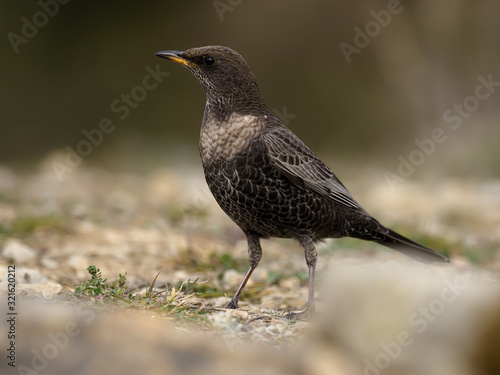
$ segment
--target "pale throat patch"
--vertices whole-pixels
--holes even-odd
[[[200,137],[200,151],[202,160],[207,161],[216,158],[230,160],[238,154],[244,151],[253,138],[260,132],[263,126],[263,122],[260,118],[250,115],[240,115],[234,112],[227,120],[221,123],[209,122],[202,127]]]

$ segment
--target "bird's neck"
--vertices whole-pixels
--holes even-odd
[[[213,96],[207,95],[207,99],[205,111],[205,115],[217,121],[223,121],[231,116],[232,113],[238,113],[244,115],[249,115],[258,116],[261,114],[267,113],[268,110],[259,92],[255,93],[233,93],[225,95],[221,95]]]

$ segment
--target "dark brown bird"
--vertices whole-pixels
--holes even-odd
[[[306,262],[309,268],[309,292],[308,305],[303,312],[289,315],[294,318],[312,313],[314,309],[314,275],[317,258],[315,243],[326,238],[352,237],[376,242],[423,262],[448,262],[447,258],[400,235],[382,225],[359,205],[332,171],[290,130],[267,108],[261,96],[256,79],[243,57],[230,48],[219,46],[208,46],[182,51],[167,50],[155,54],[160,57],[180,63],[193,73],[205,90],[207,101],[201,128],[200,153],[206,181],[217,202],[224,211],[245,233],[248,242],[249,268],[227,308],[237,308],[240,295],[249,278],[261,259],[260,239],[271,237],[292,238],[298,241],[305,251]]]

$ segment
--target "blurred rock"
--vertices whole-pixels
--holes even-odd
[[[76,271],[77,271],[79,276],[83,274],[84,275],[85,275],[85,271],[89,265],[89,261],[88,257],[84,255],[77,254],[69,257],[66,263],[66,265],[72,268]]]
[[[39,284],[18,284],[16,289],[21,295],[29,297],[38,298],[48,298],[54,296],[59,293],[62,289],[61,285],[55,282],[51,281],[47,281],[47,282]]]
[[[224,272],[222,282],[224,289],[232,291],[236,289],[239,285],[243,278],[244,274],[237,271],[233,269],[229,269]],[[260,283],[266,283],[268,275],[268,271],[262,268],[256,268],[248,281],[247,286],[251,287],[253,285]]]
[[[22,324],[18,324],[17,357],[16,366],[19,373],[41,373],[45,371],[53,375],[73,374],[80,375],[101,373],[124,375],[142,373],[155,375],[160,374],[205,375],[218,374],[253,374],[258,373],[263,375],[300,374],[297,359],[286,353],[273,349],[270,345],[250,346],[237,339],[230,329],[214,337],[206,337],[178,327],[166,319],[150,319],[149,315],[138,313],[100,313],[87,306],[56,305],[31,301],[21,301],[23,307]],[[225,322],[234,322],[236,330],[243,326],[235,320],[232,312],[228,314],[220,314]],[[6,335],[1,335],[0,340],[2,347],[8,348]],[[0,312],[5,316],[5,306],[0,306]],[[2,361],[6,360],[4,355]]]
[[[300,287],[300,281],[298,277],[291,277],[284,279],[280,280],[279,285],[286,290],[298,290]]]
[[[16,283],[15,285],[16,293],[31,297],[45,298],[53,296],[62,290],[62,286],[56,282],[50,281],[36,269],[20,267],[22,268],[16,267]],[[6,270],[0,283],[0,291],[3,292],[7,291],[8,284],[7,279],[8,272]]]
[[[234,290],[234,292],[239,285],[243,277],[243,274],[242,274],[237,271],[233,269],[229,269],[225,271],[224,272],[222,282],[224,289],[229,290]]]
[[[40,259],[40,263],[43,264],[41,265],[48,269],[56,269],[59,265],[59,263],[55,260],[51,258],[45,256]]]
[[[250,279],[248,283],[251,285],[257,283],[266,283],[268,277],[268,273],[266,269],[262,267],[259,267],[254,270]]]
[[[16,274],[17,282],[21,284],[42,284],[47,282],[49,280],[45,276],[41,274],[38,270],[29,268],[22,268],[16,267]]]
[[[36,252],[31,248],[20,241],[14,238],[10,238],[6,240],[2,254],[5,258],[14,260],[13,261],[17,264],[27,263],[36,258]]]
[[[206,302],[208,306],[220,307],[224,307],[229,303],[230,299],[224,296],[220,296],[222,297],[218,297],[207,299]]]
[[[479,332],[487,332],[486,325],[500,325],[500,316],[497,302],[500,298],[500,288],[484,272],[458,270],[449,265],[441,266],[424,265],[414,262],[393,261],[383,255],[367,263],[366,259],[352,260],[335,260],[329,270],[329,277],[322,287],[326,310],[319,318],[304,350],[315,354],[307,358],[317,358],[310,363],[312,373],[318,373],[318,368],[338,365],[337,356],[316,356],[320,351],[341,353],[350,366],[357,369],[355,374],[381,374],[464,375],[477,374],[472,358],[484,357],[498,364],[497,356],[491,356]],[[492,309],[496,309],[497,315],[491,314],[493,320],[486,323],[483,316]],[[498,336],[492,341],[490,336],[490,344],[498,348],[500,341]]]
[[[228,311],[230,315],[240,321],[244,321],[248,320],[249,316],[249,313],[246,311],[238,309],[229,309]]]
[[[500,301],[492,301],[491,305],[481,316],[482,320],[480,329],[477,333],[477,345],[472,349],[467,358],[470,362],[470,367],[475,370],[475,374],[482,375],[500,374],[500,359],[499,352],[500,330]]]

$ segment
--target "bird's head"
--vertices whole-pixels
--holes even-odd
[[[157,52],[155,55],[181,64],[190,70],[195,76],[203,87],[206,93],[208,103],[229,109],[236,109],[240,107],[251,105],[262,104],[262,99],[257,84],[256,79],[249,66],[242,56],[230,48],[221,46],[204,46],[206,47],[193,48],[183,51],[168,50]]]

